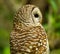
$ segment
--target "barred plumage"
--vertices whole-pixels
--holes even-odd
[[[11,32],[10,41],[11,54],[49,54],[48,50],[49,51],[48,41],[46,33],[42,25],[41,26],[42,17],[41,13],[37,7],[33,5],[26,5],[22,7],[16,12],[18,13],[15,14],[13,26],[13,31]]]

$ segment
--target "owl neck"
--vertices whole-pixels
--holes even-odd
[[[27,26],[26,26],[22,23],[18,22],[14,22],[13,25],[13,30],[20,30],[24,28],[27,28]]]

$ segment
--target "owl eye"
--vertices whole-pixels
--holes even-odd
[[[36,13],[35,15],[34,13],[34,17],[37,18],[40,16]]]

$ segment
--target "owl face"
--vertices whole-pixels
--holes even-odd
[[[41,22],[42,20],[42,16],[40,11],[37,7],[33,9],[32,12],[32,16],[31,14],[32,18],[32,19],[34,26],[38,26]]]
[[[18,21],[22,23],[27,26],[37,26],[41,23],[42,19],[42,16],[40,11],[39,8],[33,5],[26,5],[22,7],[19,9],[19,12],[17,12],[17,17],[16,17]]]

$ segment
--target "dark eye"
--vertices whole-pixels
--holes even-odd
[[[35,15],[34,13],[34,17],[37,18],[40,16],[36,13]]]

